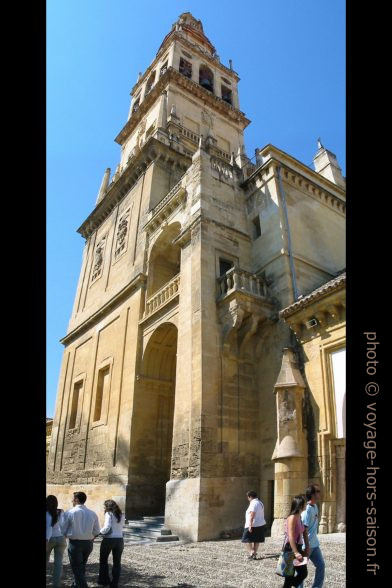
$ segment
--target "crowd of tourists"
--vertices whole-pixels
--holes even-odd
[[[100,548],[98,585],[118,588],[121,569],[121,556],[124,548],[123,531],[125,517],[115,500],[105,500],[104,505],[104,526],[100,528],[97,514],[85,506],[87,495],[83,492],[75,492],[72,499],[73,507],[65,512],[59,508],[56,496],[49,495],[46,500],[46,555],[48,563],[52,549],[54,553],[53,588],[60,588],[63,563],[63,555],[67,546],[66,539],[68,537],[68,555],[74,578],[73,588],[87,588],[86,575],[86,565],[93,548],[93,541],[98,535],[103,536]],[[308,574],[307,567],[308,560],[312,561],[316,569],[312,588],[323,588],[325,566],[317,535],[319,517],[317,504],[320,498],[319,486],[312,484],[306,490],[305,495],[296,495],[292,501],[290,513],[285,521],[284,539],[276,570],[276,573],[284,578],[283,588],[298,587],[303,588],[303,583]],[[265,541],[266,522],[264,516],[264,506],[255,491],[248,491],[247,496],[249,504],[245,514],[245,526],[241,541],[246,545],[249,560],[260,559],[257,555],[260,544]],[[113,558],[112,575],[110,580],[108,558],[111,553]]]

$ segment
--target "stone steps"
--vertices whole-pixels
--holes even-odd
[[[172,534],[171,530],[164,527],[164,516],[147,516],[142,519],[130,520],[126,520],[123,532],[125,544],[165,542],[172,541],[179,541],[179,537]]]

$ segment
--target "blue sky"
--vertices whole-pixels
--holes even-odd
[[[237,1],[177,0],[139,2],[132,0],[47,0],[47,416],[53,416],[63,349],[58,340],[66,334],[80,269],[84,240],[76,231],[93,208],[104,171],[108,167],[115,168],[120,159],[120,148],[113,140],[126,121],[130,102],[129,94],[138,74],[146,69],[154,57],[163,39],[181,12],[189,11],[203,23],[204,31],[216,48],[222,62],[227,65],[230,58],[241,79],[239,86],[240,108],[252,121],[245,133],[247,155],[252,158],[255,148],[271,143],[309,166],[317,149],[317,136],[336,155],[345,175],[345,0],[250,0],[242,5]]]

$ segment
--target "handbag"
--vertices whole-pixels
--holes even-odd
[[[286,534],[285,534],[281,552],[278,561],[275,573],[279,576],[286,577],[294,576],[295,571],[293,562],[295,558],[295,555],[293,551],[283,551],[286,543]]]

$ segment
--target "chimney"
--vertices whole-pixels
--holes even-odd
[[[322,144],[320,137],[318,140],[318,150],[313,159],[315,171],[345,190],[346,187],[346,183],[339,165],[335,154],[325,148]]]

